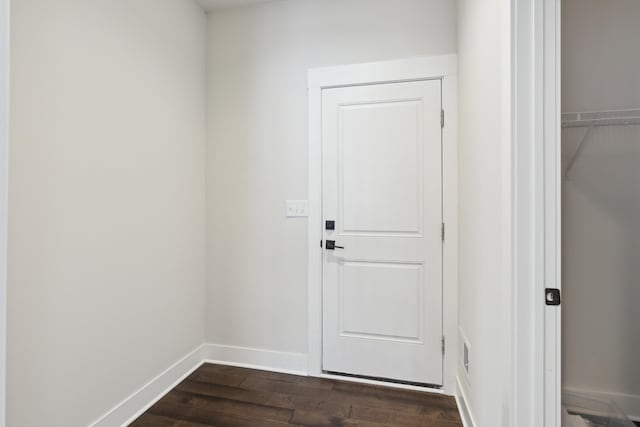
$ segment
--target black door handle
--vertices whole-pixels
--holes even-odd
[[[336,245],[334,240],[326,240],[326,243],[325,248],[328,250],[340,249],[344,249],[344,247]]]

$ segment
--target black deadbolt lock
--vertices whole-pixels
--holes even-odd
[[[331,220],[327,220],[325,223],[325,229],[328,230],[335,230],[335,221]]]

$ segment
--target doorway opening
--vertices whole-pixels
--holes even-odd
[[[640,58],[637,42],[640,38],[640,1],[616,0],[604,3],[594,0],[562,0],[561,21],[562,103],[561,127],[562,273],[562,382],[563,424],[633,426],[630,420],[640,421],[640,370],[636,367],[640,357],[640,228],[640,78]]]

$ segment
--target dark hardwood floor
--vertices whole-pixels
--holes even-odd
[[[289,425],[313,426],[387,427],[391,426],[462,427],[454,399],[448,396],[360,384],[356,383],[290,375],[228,366],[205,364],[187,378],[130,425],[134,427],[197,427],[214,426],[225,427],[248,426],[265,427]]]

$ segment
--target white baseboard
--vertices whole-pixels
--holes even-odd
[[[629,418],[634,421],[640,421],[640,395],[632,395],[620,393],[606,392],[594,390],[582,389],[578,389],[569,387],[565,387],[563,390],[568,392],[590,396],[596,399],[600,399],[614,402],[625,414]]]
[[[292,353],[225,345],[211,344],[204,344],[205,363],[211,363],[273,371],[298,375],[307,375],[307,355],[300,353]]]
[[[477,426],[477,425],[470,409],[469,402],[463,387],[461,385],[460,377],[456,377],[457,388],[457,392],[455,396],[460,416],[464,427],[473,427]]]
[[[126,426],[132,422],[172,389],[185,378],[202,365],[204,358],[204,346],[201,345],[143,386],[90,425],[90,427],[107,427]]]
[[[305,354],[283,352],[212,344],[202,344],[136,391],[90,425],[90,427],[110,427],[127,426],[142,414],[167,393],[205,362],[273,371],[299,375],[307,375],[307,358]]]
[[[209,363],[258,369],[307,376],[307,354],[293,353],[216,344],[203,344],[181,359],[92,423],[89,427],[109,427],[126,426],[142,414],[179,383],[204,363]],[[458,391],[455,395],[464,427],[476,427],[468,407],[466,398],[458,380]],[[441,391],[433,391],[441,394]]]

